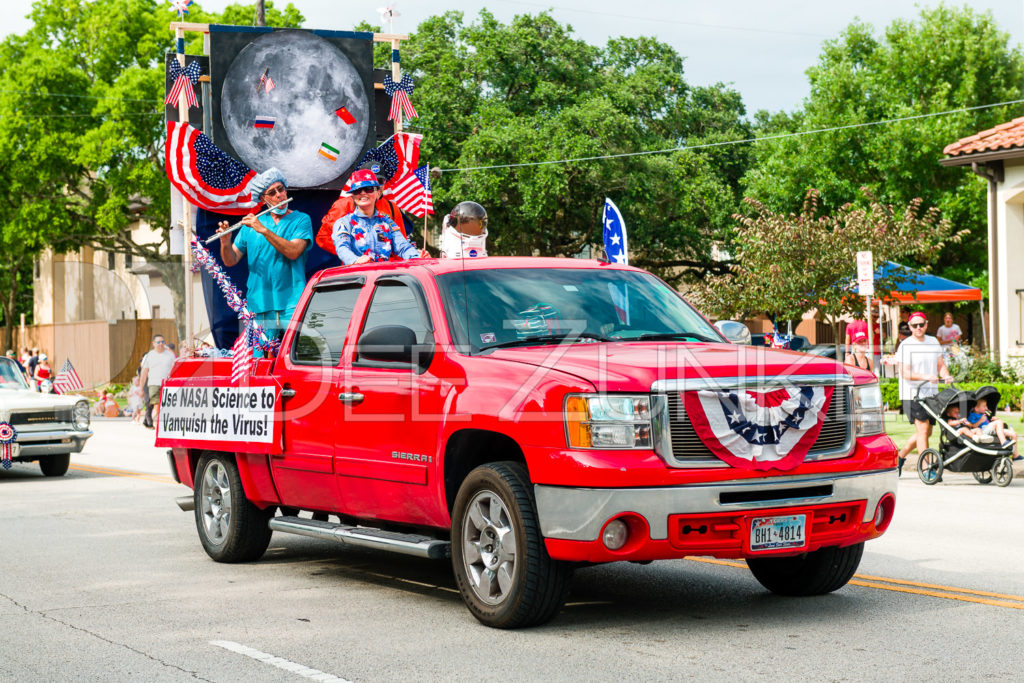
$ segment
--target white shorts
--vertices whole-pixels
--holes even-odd
[[[990,435],[994,435],[996,432],[996,425],[992,422],[988,422],[980,427],[982,434]]]

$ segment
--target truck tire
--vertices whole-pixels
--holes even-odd
[[[567,595],[572,573],[570,564],[550,559],[540,532],[532,486],[523,467],[515,462],[499,462],[480,466],[471,472],[462,484],[455,501],[452,520],[452,560],[457,586],[470,612],[483,624],[497,628],[516,628],[544,623],[554,617],[563,605]]]
[[[70,463],[70,454],[60,454],[42,457],[38,460],[42,475],[49,477],[56,477],[63,476],[68,471]]]
[[[236,464],[229,455],[218,453],[204,455],[199,461],[194,492],[194,506],[196,525],[201,542],[208,555],[216,561],[227,563],[244,562],[259,559],[267,549],[272,533],[268,523],[275,511],[273,507],[263,510],[251,503],[245,496]]]
[[[748,558],[746,562],[754,577],[767,589],[777,594],[789,596],[807,596],[820,595],[835,591],[847,584],[856,571],[862,556],[864,543],[844,547],[828,547],[793,557]]]

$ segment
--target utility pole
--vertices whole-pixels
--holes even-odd
[[[262,27],[266,26],[265,13],[265,0],[257,0],[256,5],[256,25]]]

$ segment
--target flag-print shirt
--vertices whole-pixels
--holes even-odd
[[[339,257],[345,265],[350,265],[364,254],[370,255],[373,261],[388,261],[393,255],[403,260],[419,258],[419,252],[404,236],[394,221],[375,210],[374,215],[369,217],[356,210],[335,222],[332,232],[332,239]]]

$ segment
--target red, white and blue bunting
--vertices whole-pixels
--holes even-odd
[[[201,75],[201,67],[198,61],[192,61],[183,68],[176,59],[171,59],[168,69],[169,75],[174,82],[165,100],[166,105],[177,105],[180,95],[183,91],[189,108],[198,107],[198,103],[193,86],[198,83]]]
[[[17,441],[17,432],[11,424],[7,422],[0,422],[0,459],[3,469],[12,469],[13,444]]]
[[[221,266],[203,244],[193,235],[191,242],[193,257],[192,271],[197,272],[202,268],[220,288],[228,304],[238,315],[243,324],[243,334],[247,340],[247,347],[257,347],[270,354],[275,354],[280,345],[280,340],[268,336],[262,326],[255,319],[255,314],[248,309],[247,303]]]
[[[409,119],[419,117],[408,96],[414,92],[414,84],[412,78],[407,74],[403,75],[399,82],[395,83],[390,74],[386,74],[383,81],[384,90],[392,99],[388,120],[393,120],[401,117],[404,109],[405,117]]]
[[[717,457],[733,467],[757,470],[791,470],[802,462],[819,435],[832,397],[833,387],[786,387],[767,390],[741,389],[717,391],[708,390],[682,392],[684,408],[698,436]]]

